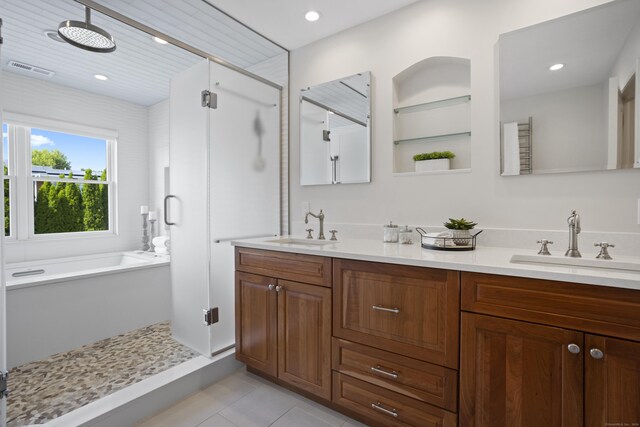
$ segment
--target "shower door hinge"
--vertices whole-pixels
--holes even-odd
[[[213,109],[217,109],[217,94],[209,91],[205,90],[201,92],[201,103],[202,107],[207,107]]]
[[[3,23],[2,18],[0,18],[0,45],[3,44],[3,39],[1,31]]]
[[[214,307],[214,308],[207,309],[203,309],[203,310],[204,320],[203,318],[204,325],[209,326],[219,321],[219,318],[218,307]]]
[[[7,382],[8,380],[8,373],[7,371],[3,371],[1,372],[0,373],[0,399],[6,398],[8,394]]]

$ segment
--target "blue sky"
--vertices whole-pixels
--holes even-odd
[[[66,155],[71,164],[73,170],[87,169],[89,168],[95,171],[101,171],[106,168],[106,140],[93,138],[33,128],[31,129],[31,143],[32,149],[38,149],[59,150]],[[4,156],[7,157],[7,126],[3,123],[3,136]]]

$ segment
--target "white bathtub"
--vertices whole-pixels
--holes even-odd
[[[168,256],[139,252],[119,252],[9,264],[5,268],[7,288],[7,361],[10,368],[148,325],[171,319],[171,288]]]
[[[33,286],[67,279],[108,274],[119,271],[163,265],[169,265],[169,256],[139,251],[132,252],[121,252],[89,255],[85,256],[52,259],[8,264],[5,268],[5,273],[7,288]]]

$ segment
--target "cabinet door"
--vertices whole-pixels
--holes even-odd
[[[640,343],[633,342],[599,336],[587,335],[585,350],[585,374],[586,389],[585,396],[586,418],[586,426],[590,427],[615,426],[635,426],[640,425]]]
[[[414,358],[456,369],[458,365],[459,315],[459,272],[446,270],[368,262],[334,259],[334,304],[333,333],[337,337],[384,350],[407,355]]]
[[[275,290],[276,280],[272,278],[240,272],[236,272],[236,357],[239,361],[273,376],[277,375],[277,294]]]
[[[472,427],[518,426],[522,427],[557,426],[581,426],[583,417],[583,334],[579,332],[486,316],[462,313],[460,384],[460,426]],[[576,354],[569,351],[568,344],[575,344],[580,351]]]
[[[331,290],[327,288],[282,280],[278,280],[278,351],[279,355],[278,370],[278,377],[283,380],[302,389],[329,400],[331,399]]]

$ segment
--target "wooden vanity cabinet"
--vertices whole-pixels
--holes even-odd
[[[363,417],[370,426],[457,426],[457,402],[459,323],[459,272],[437,269],[341,259],[333,259],[334,286],[333,305],[333,402]]]
[[[281,380],[298,388],[328,400],[331,399],[331,305],[330,270],[326,269],[327,259],[322,257],[264,251],[242,248],[236,248],[236,358],[251,368]],[[284,278],[294,278],[300,281],[288,280]],[[305,279],[312,283],[302,283]]]
[[[462,311],[460,378],[460,423],[464,426],[579,426],[632,425],[640,423],[640,292],[634,290],[474,273],[462,273]]]

